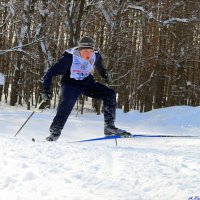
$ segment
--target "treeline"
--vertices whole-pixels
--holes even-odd
[[[86,35],[93,37],[104,58],[104,63],[107,68],[112,74],[113,81],[111,85],[117,93],[118,108],[122,108],[126,112],[132,109],[136,109],[142,112],[149,111],[153,109],[177,105],[187,105],[196,106],[200,105],[200,96],[199,92],[200,76],[200,0],[194,0],[103,0],[26,0],[0,0],[0,72],[6,75],[6,81],[4,86],[0,86],[0,100],[4,100],[12,106],[19,104],[26,104],[29,110],[31,105],[36,105],[41,99],[41,78],[45,72],[54,62],[61,57],[63,51],[68,48],[75,46],[81,36]],[[54,97],[53,106],[57,105],[59,92],[59,77],[56,77],[53,82],[52,92]],[[93,101],[93,105],[98,113],[100,109],[100,102]],[[85,98],[81,97],[80,102],[83,108]],[[95,74],[97,80],[101,81],[99,77]]]

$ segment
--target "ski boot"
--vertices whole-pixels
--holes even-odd
[[[60,134],[57,134],[53,133],[55,134],[51,133],[47,138],[46,136],[46,140],[51,142],[52,141],[57,141],[60,136]]]
[[[116,135],[126,138],[131,137],[131,133],[128,132],[124,130],[118,128],[113,125],[109,126],[111,125],[106,125],[104,128],[104,135],[107,136],[112,136]]]

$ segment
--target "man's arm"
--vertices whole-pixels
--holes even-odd
[[[52,81],[53,76],[64,74],[67,70],[67,68],[70,68],[72,60],[72,55],[68,54],[65,54],[61,59],[50,68],[49,69],[45,75],[43,77],[43,88],[50,88]]]
[[[96,58],[95,65],[96,69],[102,78],[105,78],[105,82],[108,84],[112,83],[111,82],[111,75],[112,74],[108,73],[103,64],[103,61],[102,57],[100,53],[96,53]]]
[[[96,54],[95,67],[98,72],[99,73],[101,77],[105,78],[106,70],[103,64],[103,60],[101,55],[98,51],[98,53],[94,53]]]

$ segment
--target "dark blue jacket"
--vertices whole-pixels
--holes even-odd
[[[73,56],[73,55],[65,51],[62,58],[58,60],[58,62],[53,65],[47,72],[44,76],[43,79],[43,88],[50,88],[52,81],[53,76],[60,75],[62,75],[61,84],[65,84],[66,83],[71,79],[70,76],[70,69],[72,64]],[[101,77],[105,78],[106,74],[106,70],[103,65],[102,61],[102,57],[99,52],[95,52],[96,58],[95,62],[94,64],[95,68],[100,75]],[[88,79],[86,78],[82,80],[84,82],[85,79]],[[73,81],[76,81],[74,78]],[[80,80],[77,81],[80,82]]]

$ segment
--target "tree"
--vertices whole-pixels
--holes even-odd
[[[0,18],[1,22],[0,29],[0,72],[6,74],[6,82],[4,86],[0,88],[0,96],[7,101],[10,97],[10,105],[22,104],[26,104],[28,109],[39,102],[42,88],[42,77],[48,68],[57,60],[61,57],[64,50],[75,45],[81,36],[86,35],[93,37],[104,58],[104,63],[107,68],[112,74],[113,80],[110,86],[114,88],[117,93],[117,106],[127,112],[132,109],[136,109],[145,112],[155,108],[159,108],[176,105],[190,105],[195,106],[199,105],[200,61],[200,50],[199,52],[200,41],[199,10],[200,2],[197,0],[178,1],[166,0],[134,1],[117,0],[103,1],[83,0],[79,1],[73,0],[38,1],[34,0],[12,1],[6,1],[4,0],[0,2]],[[54,98],[53,106],[56,106],[59,93],[59,83],[60,77],[53,78],[52,90]],[[97,113],[100,113],[102,104],[98,101],[92,100],[91,106],[95,107]],[[79,101],[81,105],[81,109],[88,105],[88,98],[81,97]],[[102,81],[98,75],[94,74],[98,81]]]

